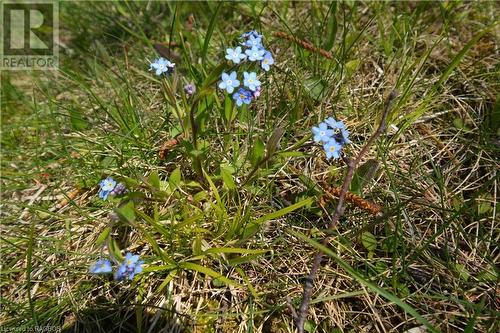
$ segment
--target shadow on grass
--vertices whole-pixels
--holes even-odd
[[[189,324],[184,324],[184,322],[189,322],[189,318],[182,318],[174,312],[167,309],[154,306],[136,305],[121,306],[114,304],[98,304],[93,307],[69,316],[73,318],[67,320],[61,331],[65,333],[76,332],[80,333],[87,332],[91,333],[130,332],[162,332],[181,333],[190,331]]]

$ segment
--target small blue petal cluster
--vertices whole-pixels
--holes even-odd
[[[143,269],[142,268],[143,261],[139,259],[139,255],[132,255],[131,253],[127,253],[124,261],[118,268],[115,274],[115,280],[122,280],[127,278],[132,281],[135,275],[141,273]]]
[[[193,95],[196,91],[196,86],[192,83],[190,83],[184,86],[184,90],[186,94],[188,97]]]
[[[314,141],[318,143],[322,143],[328,160],[332,158],[337,159],[340,157],[340,153],[343,147],[351,142],[349,139],[349,132],[345,128],[345,124],[341,121],[336,121],[334,118],[330,117],[323,122],[322,122],[316,127],[312,128],[313,137]]]
[[[118,183],[111,177],[107,177],[107,178],[101,181],[99,185],[100,189],[98,195],[100,199],[106,200],[110,194],[115,196],[117,195],[121,195],[126,194],[127,190],[124,184],[120,183],[116,184]]]
[[[118,267],[114,275],[115,279],[119,281],[126,279],[132,280],[135,276],[143,271],[142,264],[145,263],[141,260],[139,260],[139,255],[132,255],[131,253],[127,253],[123,262]],[[107,274],[112,273],[112,265],[110,261],[106,259],[101,259],[96,262],[89,267],[89,273],[94,274]]]
[[[174,68],[175,64],[164,58],[160,57],[150,64],[150,70],[155,70],[156,75],[159,76],[165,73],[168,74],[172,72]]]
[[[263,47],[262,40],[263,36],[253,30],[241,35],[241,46],[226,49],[226,53],[225,58],[236,64],[240,64],[244,60],[260,62],[260,67],[266,71],[270,71],[270,65],[274,64],[274,60],[271,53]],[[241,83],[238,79],[236,71],[230,73],[222,72],[221,81],[218,86],[221,89],[232,95],[233,101],[234,99],[238,107],[244,104],[250,104],[252,100],[259,97],[261,92],[261,83],[257,76],[256,72],[243,71],[243,87],[240,87]],[[247,48],[243,53],[242,46]]]

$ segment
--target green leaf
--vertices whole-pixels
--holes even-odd
[[[179,264],[181,268],[198,272],[204,274],[220,281],[227,285],[231,285],[236,287],[243,288],[243,286],[237,282],[233,280],[228,278],[221,274],[211,269],[194,263],[188,262],[183,262]]]
[[[168,179],[169,185],[172,190],[176,189],[181,183],[181,177],[182,177],[181,173],[180,168],[176,168],[170,175]]]
[[[304,331],[309,332],[314,332],[316,329],[316,324],[311,320],[307,320],[304,324]]]
[[[235,182],[234,182],[232,174],[234,171],[235,170],[228,166],[222,166],[221,164],[221,176],[223,180],[225,186],[230,190],[232,190],[236,188]]]
[[[465,281],[468,281],[470,274],[463,264],[456,263],[455,265],[455,269],[461,279]]]
[[[131,200],[125,204],[121,206],[114,209],[114,210],[123,221],[128,223],[136,221],[135,220],[135,211],[134,202]]]
[[[284,133],[285,128],[281,127],[278,127],[273,133],[268,141],[266,146],[267,154],[268,157],[271,157],[274,153],[279,147],[279,143]]]
[[[381,296],[394,303],[411,315],[419,322],[427,327],[430,332],[439,333],[437,329],[423,317],[411,306],[393,294],[386,290],[371,282],[330,249],[324,246],[316,241],[311,239],[304,234],[291,229],[287,229],[287,232],[306,242],[315,248],[321,251],[337,262],[338,265],[361,284],[365,286]]]
[[[155,170],[151,172],[149,177],[149,181],[152,187],[153,187],[158,190],[160,190],[160,181],[159,177],[158,172],[159,171]]]
[[[264,157],[265,155],[265,147],[263,141],[259,138],[258,137],[255,141],[250,158],[251,166],[255,167],[259,164]]]
[[[350,185],[349,191],[358,195],[361,196],[363,195],[363,189],[372,179],[374,177],[379,166],[379,162],[374,159],[370,159],[360,166],[354,173],[352,181]]]
[[[259,218],[249,223],[246,227],[243,233],[243,240],[247,239],[257,232],[261,225],[267,221],[271,220],[276,219],[282,216],[290,213],[296,210],[305,206],[309,206],[313,203],[313,198],[307,198],[294,204]]]
[[[101,233],[96,241],[96,245],[99,246],[101,246],[107,238],[109,235],[111,231],[111,229],[110,227],[106,227]]]
[[[465,126],[463,120],[460,118],[455,118],[453,121],[453,125],[458,129],[464,129]]]
[[[359,59],[355,59],[346,63],[345,66],[348,78],[349,77],[353,75],[354,73],[358,68],[361,62]]]
[[[319,101],[323,99],[326,95],[326,85],[325,81],[320,78],[310,78],[312,79],[308,79],[304,80],[303,85],[305,90],[311,98],[317,101]]]
[[[84,118],[83,116],[83,112],[75,108],[70,108],[69,111],[71,124],[74,130],[79,131],[83,130],[88,128],[89,124],[88,123]]]
[[[208,49],[208,48],[217,20],[218,13],[221,6],[223,2],[219,2],[212,17],[208,28],[207,33],[205,36],[204,44],[202,52],[202,64],[205,65]]]
[[[337,1],[332,1],[332,2],[329,9],[328,16],[329,14],[327,27],[328,31],[327,38],[323,46],[324,49],[329,50],[333,47],[335,40],[338,28],[337,17],[336,19],[337,7]]]
[[[377,241],[375,237],[372,233],[368,232],[363,232],[361,236],[361,240],[363,245],[368,251],[373,252],[377,247]]]

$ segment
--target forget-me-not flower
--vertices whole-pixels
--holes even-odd
[[[228,60],[230,60],[237,64],[241,62],[239,61],[246,59],[247,56],[246,55],[242,53],[242,50],[240,46],[237,47],[233,49],[230,48],[226,49],[226,54],[225,58]]]
[[[242,38],[250,38],[248,37],[252,36],[256,38],[262,38],[262,35],[257,32],[258,31],[252,30],[242,34],[241,37]]]
[[[219,83],[219,88],[224,89],[229,93],[232,93],[236,87],[237,88],[240,84],[240,82],[241,81],[237,80],[237,75],[235,71],[233,71],[228,76],[228,74],[224,72],[221,77],[223,81]]]
[[[251,48],[255,47],[260,49],[263,48],[262,41],[261,37],[257,36],[256,36],[252,34],[248,38],[244,43],[245,46],[249,48]]]
[[[89,272],[92,274],[100,274],[111,273],[112,271],[112,267],[110,261],[105,259],[101,259],[96,262],[89,268]]]
[[[233,98],[236,102],[237,106],[242,106],[243,103],[248,105],[251,101],[253,96],[251,92],[243,88],[239,88],[239,90],[233,94]]]
[[[259,85],[254,92],[253,90],[253,97],[254,99],[257,98],[261,95],[261,88]]]
[[[164,73],[168,73],[170,71],[174,69],[175,64],[164,58],[160,57],[154,62],[150,64],[150,70],[155,70],[156,75],[160,75]]]
[[[269,71],[270,69],[270,65],[272,65],[274,64],[274,60],[271,53],[272,52],[266,51],[263,58],[261,62],[261,66],[265,71]]]
[[[252,61],[258,61],[263,60],[264,55],[266,51],[255,46],[254,45],[251,49],[247,49],[245,52],[248,57],[249,60]]]
[[[126,193],[127,191],[127,190],[124,184],[120,183],[118,183],[111,192],[112,195],[122,195]]]
[[[344,123],[341,121],[337,121],[332,117],[330,117],[325,120],[325,123],[331,127],[331,128],[335,130],[338,129],[344,129],[345,127]]]
[[[243,74],[244,76],[244,85],[250,89],[252,91],[254,91],[258,88],[256,87],[260,87],[261,83],[257,78],[257,77],[255,72],[251,72],[249,73],[245,71]]]
[[[187,96],[192,96],[196,91],[196,86],[192,83],[191,83],[184,86],[184,90]]]
[[[349,138],[349,131],[344,128],[341,128],[340,130],[335,136],[336,139],[341,145],[350,144],[351,142]]]
[[[115,274],[115,280],[122,280],[126,278],[132,281],[135,275],[141,273],[143,269],[142,267],[143,261],[139,259],[139,255],[132,255],[131,253],[127,253],[123,262],[118,268]]]
[[[313,127],[312,130],[314,136],[313,138],[315,142],[321,142],[325,143],[329,142],[334,134],[334,130],[328,129],[328,127],[326,123],[323,122],[318,125],[318,127]]]
[[[100,185],[100,190],[98,194],[99,198],[106,200],[108,196],[115,187],[116,185],[116,181],[111,177],[107,177],[107,178],[101,181],[99,185]]]
[[[340,152],[342,148],[342,147],[336,140],[332,139],[331,140],[327,142],[324,144],[324,148],[326,155],[327,159],[331,159],[332,157],[337,160],[340,156]]]

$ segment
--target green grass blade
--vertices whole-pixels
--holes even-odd
[[[179,267],[185,269],[199,272],[200,273],[207,275],[220,281],[226,284],[227,285],[231,285],[236,287],[243,288],[243,286],[237,282],[233,280],[228,278],[221,274],[211,269],[201,265],[189,262],[183,262],[179,264]]]
[[[418,321],[429,329],[430,332],[439,333],[439,331],[430,323],[424,318],[411,306],[393,294],[369,281],[330,249],[301,233],[287,228],[287,232],[304,241],[310,245],[326,254],[331,258],[351,276],[361,284],[367,287],[376,293],[390,301],[393,302],[405,311],[411,315]]]
[[[219,10],[223,2],[219,2],[213,15],[212,16],[207,32],[206,36],[205,37],[204,44],[202,52],[202,63],[205,68],[206,59],[209,45],[209,44],[212,37],[215,26],[215,25]]]

